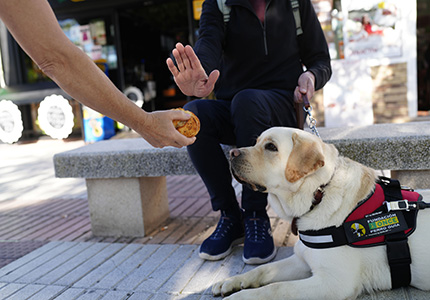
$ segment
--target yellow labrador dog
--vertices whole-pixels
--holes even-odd
[[[300,231],[315,230],[332,226],[340,226],[354,208],[374,190],[376,177],[374,170],[340,155],[333,145],[327,144],[314,135],[298,129],[275,127],[266,131],[259,137],[255,146],[231,150],[231,171],[237,179],[256,190],[268,192],[270,204],[279,216],[291,222],[295,217],[297,227]],[[390,269],[387,260],[386,246],[365,247],[357,248],[346,245],[332,248],[321,249],[309,248],[299,240],[294,247],[294,254],[284,260],[260,266],[249,272],[232,277],[215,284],[212,290],[214,295],[232,295],[227,299],[355,299],[360,293],[391,289]],[[421,290],[430,290],[430,209],[419,210],[416,229],[408,239],[412,259],[411,270],[411,285]],[[317,205],[313,204],[315,192],[322,186],[324,187],[322,201]]]

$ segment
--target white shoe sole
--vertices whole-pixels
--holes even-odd
[[[267,257],[266,258],[252,257],[248,259],[243,256],[242,257],[243,261],[247,264],[252,265],[263,264],[268,262],[274,259],[276,255],[277,251],[277,249],[278,248],[274,247],[274,250],[272,254],[271,254]]]
[[[199,247],[199,256],[201,259],[213,261],[219,260],[224,258],[228,256],[232,251],[233,247],[234,247],[244,242],[244,237],[243,237],[233,241],[230,247],[223,253],[216,255],[211,255],[207,253],[201,252]]]

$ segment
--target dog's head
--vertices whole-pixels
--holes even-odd
[[[331,151],[335,151],[337,156],[337,150],[332,146],[324,143],[317,137],[305,131],[291,128],[281,127],[273,127],[262,133],[255,146],[230,150],[230,163],[232,173],[237,180],[256,191],[271,193],[279,189],[288,189],[292,190],[297,188],[303,180],[315,173],[326,164],[326,152]]]

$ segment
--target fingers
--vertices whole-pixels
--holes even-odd
[[[188,120],[191,116],[191,115],[181,110],[173,110],[169,111],[171,113],[170,117],[172,121],[175,120]]]
[[[202,68],[199,60],[191,46],[188,45],[184,47],[181,43],[177,43],[176,48],[172,50],[172,54],[176,61],[176,65],[170,57],[166,61],[167,66],[174,77],[177,77],[180,73],[186,71],[187,69],[191,69]]]
[[[173,139],[174,140],[173,144],[169,144],[169,146],[171,146],[179,148],[190,145],[195,142],[196,138],[197,137],[192,137],[190,138],[186,137],[180,133],[175,129],[173,125],[173,123],[171,123],[173,128],[174,128],[174,134]],[[170,119],[173,120],[188,120],[191,116],[191,115],[183,111],[179,110],[172,110],[168,111],[170,114]]]
[[[178,47],[174,49],[173,49],[172,53],[176,61],[176,65],[179,70],[179,72],[184,72],[186,68],[185,69],[183,58],[181,52],[180,52]]]
[[[170,58],[169,57],[166,61],[166,63],[170,72],[171,72],[174,77],[178,76],[179,74],[179,72],[177,68],[174,64],[172,59]]]
[[[183,72],[188,69],[192,68],[192,64],[191,60],[189,56],[190,55],[194,61],[194,64],[200,65],[200,62],[198,61],[197,57],[191,47],[191,46],[187,45],[185,48],[181,43],[177,43],[176,48],[172,50],[172,53],[176,61],[177,68],[179,69],[179,72]]]
[[[218,80],[220,73],[218,70],[213,70],[209,75],[207,80],[205,84],[206,89],[205,94],[207,94],[202,97],[204,97],[208,96],[213,90],[216,82]]]
[[[192,69],[196,69],[201,68],[201,64],[200,61],[191,46],[187,45],[184,50],[184,52],[188,59],[190,64],[190,66]]]
[[[210,74],[208,78],[207,84],[213,88],[213,87],[218,79],[220,74],[219,70],[213,70]]]
[[[310,72],[305,72],[299,77],[298,84],[294,92],[294,102],[299,103],[303,102],[303,95],[306,95],[309,100],[313,97],[315,90],[315,79],[314,75]]]
[[[177,139],[172,146],[178,148],[179,148],[190,145],[194,143],[196,139],[196,137],[192,137],[190,138],[186,137],[178,132],[177,133]]]
[[[177,148],[182,148],[182,147],[190,145],[194,143],[196,139],[196,137],[187,138],[175,130],[176,132],[171,141],[163,140],[159,140],[157,141],[146,138],[146,139],[153,147],[157,148],[161,148],[165,147],[170,146]]]
[[[297,86],[294,91],[294,101],[297,103],[299,103],[303,102],[302,95],[302,93],[300,93],[299,88],[299,86]]]
[[[166,130],[165,135],[164,133],[163,139],[161,142],[161,147],[167,146],[171,146],[179,148],[190,145],[195,142],[196,138],[194,137],[188,138],[183,135],[177,131],[173,124],[172,120],[187,120],[192,116],[187,113],[183,111],[179,110],[169,110],[165,111],[159,111],[159,116],[166,115],[165,120],[168,120],[167,129],[160,129],[162,130]]]

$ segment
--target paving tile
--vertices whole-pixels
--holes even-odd
[[[184,261],[185,261],[192,255],[196,248],[196,246],[190,245],[182,245],[169,255],[169,257],[152,272],[145,281],[135,288],[136,291],[145,291],[149,292],[154,291],[158,291],[161,286],[175,273],[180,271],[183,266]]]
[[[37,293],[42,289],[45,287],[41,285],[30,284],[25,286],[21,289],[9,297],[8,300],[18,300],[27,299],[31,297]]]
[[[8,274],[13,271],[19,268],[35,259],[44,253],[54,248],[58,245],[62,243],[63,242],[54,242],[44,245],[46,246],[41,247],[27,255],[26,255],[18,260],[13,262],[0,269],[0,277],[2,277],[6,274]]]
[[[62,275],[71,269],[65,268],[65,266],[70,265],[72,269],[77,265],[73,262],[67,262],[71,260],[79,254],[84,254],[90,248],[91,244],[87,243],[76,243],[65,251],[58,255],[54,257],[42,265],[35,269],[26,273],[25,275],[19,278],[19,282],[25,283],[29,283],[48,284],[52,283],[59,278],[60,275],[57,274],[60,268]],[[99,251],[102,245],[101,245],[93,251]]]
[[[75,287],[91,287],[101,281],[101,279],[114,270],[124,261],[140,249],[142,248],[142,245],[135,244],[127,245],[118,252],[112,257],[101,264],[101,265],[90,272],[78,281],[72,285]]]
[[[167,245],[160,247],[140,265],[131,273],[119,283],[117,287],[118,289],[133,290],[148,278],[148,277],[159,265],[163,263],[166,257],[167,257],[179,247],[179,245]]]
[[[142,292],[135,292],[137,293],[133,293],[127,300],[146,300],[150,299],[153,300],[153,295],[152,293]]]
[[[141,246],[141,248],[127,259],[120,264],[113,270],[104,277],[98,282],[94,285],[94,288],[109,289],[117,288],[119,282],[121,282],[133,272],[142,265],[144,261],[156,251],[161,245],[144,245],[146,246]]]
[[[14,259],[19,258],[46,244],[48,242],[42,241],[13,241],[9,242],[0,242],[0,259]]]
[[[24,276],[30,272],[36,270],[46,262],[62,254],[66,250],[77,245],[77,244],[73,243],[63,242],[57,244],[59,245],[47,251],[41,255],[33,259],[31,259],[26,263],[5,275],[1,277],[3,281],[9,282],[13,282]],[[29,256],[34,256],[31,252]],[[0,271],[0,277],[1,275],[1,269]],[[37,250],[34,252],[38,253]]]
[[[231,255],[224,259],[216,262],[204,261],[198,258],[198,245],[149,245],[106,243],[52,242],[21,258],[0,270],[0,299],[29,299],[33,300],[60,299],[70,300],[75,299],[140,299],[184,299],[188,300],[197,299],[203,300],[214,299],[211,294],[211,285],[221,279],[248,271],[256,267],[243,264],[242,257],[243,246],[236,247]],[[412,288],[407,288],[359,296],[358,300],[381,300],[388,299],[403,300],[419,300],[430,299],[429,292],[425,292]],[[40,272],[40,278],[48,279],[47,274],[66,267],[66,274],[60,275],[60,279],[50,284],[46,284],[31,282],[21,283],[17,281],[25,279],[36,278],[36,269]],[[292,254],[292,247],[283,247],[278,250],[275,261],[288,257]],[[31,276],[17,276],[26,266],[30,266]],[[64,255],[65,259],[58,259]],[[74,256],[69,253],[75,252]]]
[[[217,282],[226,278],[240,274],[243,272],[245,265],[242,258],[243,248],[241,247],[236,247],[233,251],[232,255],[228,256],[225,260],[220,266],[217,271],[216,274],[210,283],[210,284],[203,293],[211,295],[212,293],[212,285]]]
[[[106,293],[108,291],[103,290],[99,290],[87,289],[80,295],[75,299],[78,300],[98,300],[102,298]]]
[[[0,290],[0,299],[5,299],[10,296],[17,292],[25,287],[25,285],[24,284],[10,283],[11,284],[6,284],[1,287]]]
[[[130,299],[130,295],[131,297],[133,294],[132,292],[124,291],[109,291],[100,299],[103,300],[117,300]],[[141,300],[147,299],[147,297],[142,297]],[[150,295],[149,293],[148,295]]]
[[[59,295],[65,290],[67,289],[67,287],[61,286],[57,286],[51,285],[53,286],[43,286],[43,288],[38,292],[31,297],[28,298],[28,300],[42,300],[51,299]]]
[[[408,295],[410,300],[429,300],[430,298],[430,292],[426,292],[412,287],[410,287],[407,289],[407,293]]]
[[[85,289],[79,288],[69,288],[55,298],[55,300],[72,300],[76,299],[81,295],[85,293]],[[40,300],[42,300],[41,298]]]
[[[94,269],[101,265],[101,264],[114,255],[119,251],[126,245],[122,244],[108,244],[107,247],[104,243],[99,249],[103,250],[93,255],[89,254],[82,257],[79,254],[76,258],[77,262],[76,265],[71,261],[69,262],[71,266],[78,266],[68,272],[54,283],[60,285],[72,285]],[[95,244],[93,248],[98,248],[99,244]]]
[[[170,293],[177,294],[181,293],[189,282],[191,278],[193,278],[198,271],[204,263],[204,261],[198,257],[198,247],[194,251],[186,261],[184,261],[182,268],[171,276],[163,285],[158,291],[162,293]]]
[[[205,261],[190,280],[182,291],[182,293],[187,294],[201,294],[205,292],[212,284],[215,278],[219,271],[220,267],[224,264],[226,259],[218,261]]]

